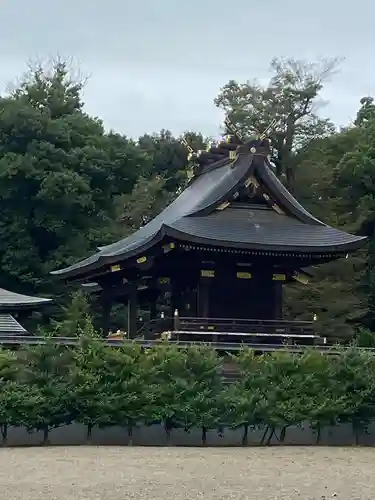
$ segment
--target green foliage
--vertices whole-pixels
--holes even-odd
[[[221,391],[221,383],[220,364],[215,352],[203,347],[196,346],[186,350],[178,350],[166,344],[154,349],[147,351],[145,355],[148,368],[152,374],[150,378],[155,411],[153,421],[162,422],[168,436],[173,428],[182,427],[187,431],[194,426],[202,429],[202,443],[206,442],[207,430],[219,427],[219,402]]]
[[[182,183],[186,180],[187,152],[186,148],[182,144],[180,138],[173,137],[170,131],[166,130],[161,130],[160,134],[146,135],[139,138],[138,144],[141,150],[151,156],[151,171],[141,173],[145,178],[162,177],[165,181],[165,188],[167,192],[175,193]],[[191,147],[196,151],[204,149],[206,141],[201,134],[197,134],[192,132],[188,132],[185,137]]]
[[[111,348],[94,336],[82,336],[78,347],[70,349],[48,343],[12,354],[2,353],[0,360],[0,428],[5,445],[9,426],[24,426],[30,431],[41,430],[47,444],[50,429],[76,421],[86,425],[88,443],[94,427],[121,426],[128,433],[130,445],[134,428],[140,425],[163,424],[168,437],[175,427],[188,431],[193,428],[201,428],[203,445],[207,441],[207,431],[243,428],[243,444],[247,445],[249,434],[254,430],[262,430],[261,444],[269,444],[273,438],[284,441],[288,428],[307,424],[314,430],[318,443],[323,428],[343,423],[350,423],[358,441],[375,417],[375,359],[373,354],[355,346],[336,356],[324,355],[312,349],[299,356],[287,351],[257,356],[247,348],[229,360],[238,367],[239,380],[228,385],[222,377],[223,364],[229,359],[219,358],[216,352],[205,346],[179,349],[166,343],[145,351],[135,344],[125,344],[117,349]]]
[[[4,285],[29,292],[59,293],[61,286],[49,279],[49,271],[65,265],[85,256],[99,245],[107,244],[123,233],[123,227],[118,223],[115,201],[118,196],[131,192],[140,174],[150,169],[150,158],[134,141],[112,133],[106,134],[100,121],[84,113],[81,97],[82,83],[72,80],[67,64],[57,61],[50,69],[34,68],[14,91],[0,99],[0,266]]]
[[[347,422],[351,423],[358,442],[359,434],[365,432],[375,415],[374,393],[375,389],[375,365],[373,356],[370,356],[365,352],[353,347],[342,355],[334,360],[333,379],[336,400],[341,400],[343,403],[341,411],[336,413],[336,417],[339,422]]]
[[[240,377],[240,382],[229,386],[224,392],[223,400],[224,418],[222,417],[223,422],[235,428],[239,427],[243,427],[244,431],[243,438],[243,445],[247,444],[248,434],[249,429],[263,428],[264,422],[264,413],[266,406],[266,401],[264,393],[265,383],[263,365],[265,358],[261,356],[256,356],[253,350],[243,349],[238,356],[232,358],[238,366]]]
[[[351,126],[331,136],[314,140],[296,153],[296,171],[295,195],[300,202],[319,219],[328,224],[353,233],[371,234],[369,225],[366,230],[364,221],[371,221],[371,208],[367,204],[370,191],[365,183],[366,176],[372,175],[369,169],[365,174],[362,159],[367,157],[356,156],[352,161],[353,154],[360,148],[368,147],[368,130],[371,125],[368,121],[366,126]],[[372,287],[372,268],[366,248],[347,259],[342,259],[311,270],[313,277],[307,286],[298,284],[285,288],[285,310],[287,318],[296,319],[311,319],[314,313],[318,315],[317,329],[325,336],[347,341],[354,337],[358,327],[365,326],[371,329],[375,327],[371,313]]]
[[[254,136],[265,130],[273,120],[277,120],[277,127],[272,131],[271,136],[274,145],[278,152],[279,161],[277,165],[278,175],[285,174],[291,188],[295,186],[294,171],[295,162],[293,158],[295,151],[303,147],[312,140],[333,133],[335,127],[326,119],[321,119],[316,113],[317,102],[325,80],[332,75],[338,64],[338,59],[324,60],[312,63],[290,59],[273,59],[270,69],[273,74],[268,84],[264,86],[256,81],[248,81],[242,84],[232,80],[222,88],[220,93],[215,100],[215,104],[224,110],[234,123],[243,131],[246,136]]]
[[[65,337],[75,337],[79,334],[83,334],[88,327],[87,322],[90,315],[90,309],[88,300],[83,291],[79,290],[73,293],[71,302],[67,306],[62,308],[62,315],[63,317],[61,321],[56,323],[54,331],[54,335],[57,335]]]
[[[29,431],[38,430],[43,431],[45,444],[47,443],[50,429],[69,424],[75,417],[69,409],[70,395],[68,389],[68,376],[71,365],[72,352],[64,346],[57,345],[47,340],[45,345],[31,346],[23,353],[18,358],[20,364],[18,380],[22,385],[29,387],[31,400],[26,397],[25,404],[29,403],[26,426]],[[29,402],[36,400],[36,405]]]
[[[166,190],[166,178],[157,176],[151,178],[139,177],[131,193],[119,196],[116,201],[118,213],[123,225],[124,234],[130,234],[144,225],[161,212],[172,198],[173,195]]]

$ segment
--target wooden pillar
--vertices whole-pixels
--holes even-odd
[[[150,305],[150,320],[152,320],[156,318],[157,314],[157,305],[156,300],[154,301],[152,301]]]
[[[281,282],[275,282],[274,285],[274,319],[283,319],[283,283]]]
[[[172,278],[171,295],[171,317],[174,317],[174,314],[176,310],[180,313],[182,309],[182,285],[180,277],[177,275]]]
[[[111,318],[112,303],[107,301],[102,301],[101,304],[102,310],[102,314],[101,323],[100,327],[103,333],[103,336],[106,337],[108,336],[110,330]]]
[[[156,289],[150,291],[149,300],[150,308],[149,306],[150,314],[150,320],[156,319],[157,315],[157,304],[158,298],[160,294],[160,290]]]
[[[210,284],[209,280],[202,278],[199,283],[198,294],[198,317],[207,318],[209,317],[209,292]]]
[[[128,326],[127,331],[129,339],[135,338],[137,331],[137,289],[136,284],[131,284],[128,296]]]

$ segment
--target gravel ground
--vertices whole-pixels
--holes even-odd
[[[373,500],[375,489],[375,449],[369,448],[280,447],[266,448],[178,448],[57,447],[53,448],[28,448],[0,449],[0,500],[165,500],[226,499],[261,500],[282,499],[319,500],[335,498],[341,500]]]

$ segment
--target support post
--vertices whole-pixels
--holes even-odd
[[[209,292],[210,284],[207,279],[202,279],[200,280],[198,290],[198,316],[204,318],[208,318],[209,316]]]
[[[101,328],[104,337],[107,337],[109,333],[110,329],[111,317],[112,303],[111,303],[107,301],[103,301],[101,305],[102,307],[102,313]]]
[[[150,299],[150,320],[156,319],[157,315],[157,302],[160,292],[159,290],[155,289],[152,293]]]
[[[128,297],[128,328],[127,330],[128,338],[131,339],[135,338],[137,331],[137,291],[136,284],[131,284]]]
[[[175,310],[181,311],[182,307],[182,292],[181,279],[178,274],[172,277],[171,298],[171,312],[170,316],[173,317],[174,315]]]
[[[283,319],[283,286],[282,282],[275,282],[274,285],[274,319]]]

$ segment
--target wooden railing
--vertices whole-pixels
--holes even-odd
[[[235,333],[246,333],[279,335],[301,335],[305,336],[314,334],[313,322],[301,321],[272,320],[250,319],[201,318],[181,317],[175,319],[174,324],[175,330],[194,331],[220,332]]]
[[[137,338],[148,340],[157,339],[164,333],[168,332],[168,339],[174,341],[191,341],[208,343],[230,342],[250,344],[261,343],[271,343],[280,344],[284,343],[309,344],[319,343],[319,336],[314,333],[313,322],[299,321],[244,319],[176,317],[162,318],[152,320],[141,327],[137,334]]]

